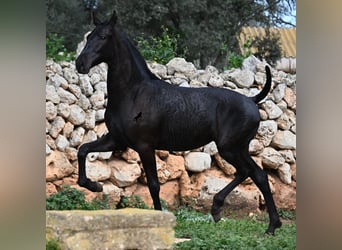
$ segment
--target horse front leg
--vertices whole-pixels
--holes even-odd
[[[160,200],[159,194],[160,190],[160,187],[157,174],[156,162],[155,157],[155,153],[153,149],[149,147],[145,147],[142,149],[138,150],[139,155],[145,172],[150,193],[151,196],[153,201],[155,211],[156,210],[162,210]]]
[[[79,186],[84,187],[93,192],[102,192],[103,189],[101,184],[97,182],[93,181],[91,181],[88,177],[87,179],[85,167],[86,159],[87,154],[93,152],[104,152],[111,151],[115,150],[116,146],[115,142],[114,142],[112,136],[111,138],[110,134],[107,134],[98,139],[98,140],[83,144],[79,149],[78,154],[78,180],[77,182]]]

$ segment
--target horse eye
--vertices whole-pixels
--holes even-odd
[[[101,40],[105,40],[106,38],[106,36],[100,36]]]

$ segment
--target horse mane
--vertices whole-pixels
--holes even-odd
[[[120,35],[122,39],[125,43],[126,44],[129,51],[132,56],[132,57],[139,72],[142,76],[145,79],[156,80],[160,80],[158,77],[151,72],[146,63],[146,62],[140,53],[130,40],[123,32],[119,32]]]

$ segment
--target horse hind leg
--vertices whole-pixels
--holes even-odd
[[[87,154],[91,152],[102,152],[111,151],[115,150],[115,146],[116,146],[112,138],[109,134],[107,134],[95,141],[83,144],[79,149],[78,154],[78,180],[77,182],[79,186],[84,187],[93,192],[102,192],[103,190],[102,186],[99,182],[91,181],[86,175],[86,168],[85,170],[86,158]]]
[[[268,181],[267,173],[258,166],[252,158],[248,155],[246,159],[252,170],[250,174],[251,177],[253,181],[257,186],[262,193],[264,197],[269,215],[270,222],[268,228],[265,233],[269,234],[274,235],[275,229],[279,228],[282,226],[275,204],[270,188]]]
[[[239,159],[238,154],[233,153],[235,152],[223,151],[221,150],[220,154],[227,162],[231,163],[235,167],[237,171],[235,175],[235,178],[225,187],[214,196],[213,202],[211,210],[211,213],[215,222],[218,222],[221,218],[221,213],[225,198],[227,197],[232,190],[245,180],[248,176],[248,171],[245,171],[244,167],[241,163]]]

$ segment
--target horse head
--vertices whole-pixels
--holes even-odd
[[[93,21],[95,27],[93,31],[86,37],[87,41],[85,46],[80,54],[76,60],[76,68],[78,72],[83,74],[87,74],[92,67],[100,63],[104,62],[108,63],[108,62],[113,55],[113,41],[116,34],[115,30],[115,26],[117,21],[117,16],[115,11],[114,11],[109,21],[105,22],[100,22],[94,14]]]

